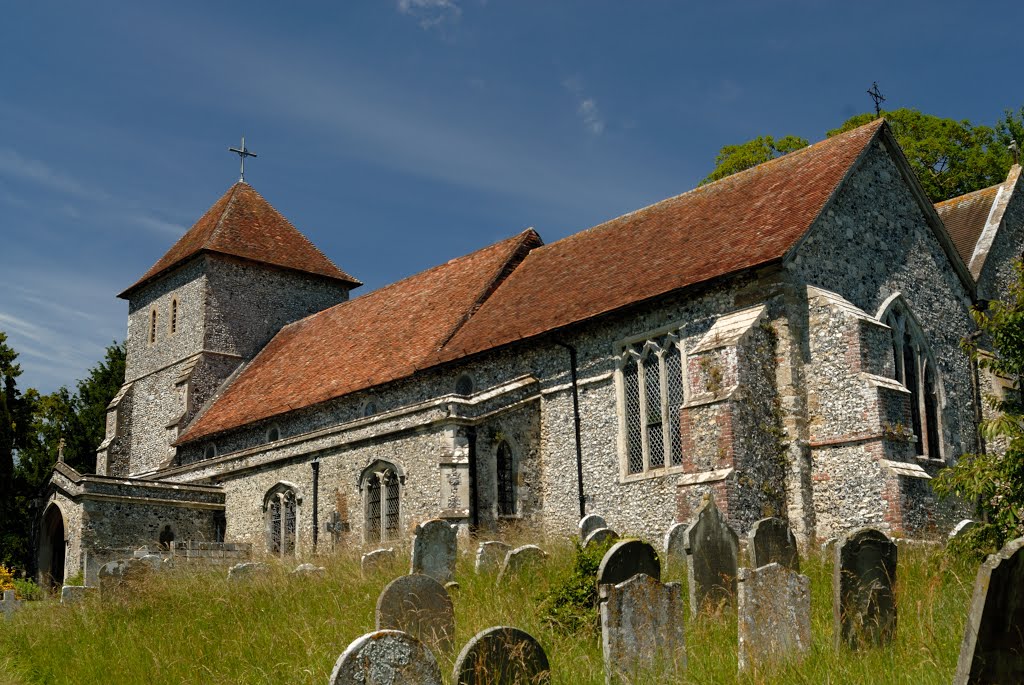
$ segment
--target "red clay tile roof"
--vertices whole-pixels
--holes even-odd
[[[311,405],[409,375],[425,367],[437,351],[530,250],[541,244],[540,236],[530,228],[516,236],[295,322],[282,329],[182,436],[180,442],[195,440],[227,429]]]
[[[942,220],[957,250],[965,264],[970,264],[975,248],[985,226],[994,201],[1002,183],[935,204],[935,209]]]
[[[164,272],[203,251],[215,252],[313,274],[359,286],[360,282],[338,268],[285,218],[248,184],[238,181],[171,247],[168,252],[135,283],[120,294],[120,298],[126,298],[130,292]]]
[[[883,126],[880,120],[597,226],[534,250],[444,349],[439,361],[449,360],[549,331],[678,289],[780,259],[803,236],[863,150]]]

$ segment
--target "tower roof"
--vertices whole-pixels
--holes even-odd
[[[339,269],[280,213],[247,183],[239,182],[231,187],[141,278],[118,296],[125,299],[133,291],[174,267],[202,252],[213,252],[312,274],[358,286],[361,282]]]

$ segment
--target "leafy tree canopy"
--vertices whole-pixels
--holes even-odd
[[[808,140],[794,136],[787,136],[777,139],[770,136],[760,136],[754,139],[738,145],[729,145],[722,147],[716,158],[716,167],[706,178],[701,181],[701,185],[712,182],[807,146]]]

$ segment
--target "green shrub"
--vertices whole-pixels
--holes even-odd
[[[1001,547],[1003,535],[998,526],[990,523],[978,523],[947,543],[947,550],[957,558],[970,562],[978,562],[982,560],[989,554],[997,552]]]
[[[558,580],[547,594],[541,598],[540,610],[542,619],[554,629],[567,633],[574,633],[584,630],[599,630],[597,603],[598,598],[596,582],[597,573],[604,555],[615,541],[609,540],[602,544],[585,548],[576,541],[573,562],[568,573]]]
[[[45,590],[38,585],[33,581],[29,579],[13,579],[13,587],[16,593],[17,599],[28,600],[40,600],[45,598],[46,594]]]
[[[63,585],[77,586],[81,586],[85,585],[83,573],[81,571],[76,574],[65,579]]]

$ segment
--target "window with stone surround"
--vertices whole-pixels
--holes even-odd
[[[169,331],[172,336],[177,332],[178,312],[178,300],[176,297],[172,299],[170,307],[169,324]]]
[[[266,531],[266,541],[268,553],[281,556],[293,556],[296,552],[296,541],[299,498],[295,486],[289,483],[282,482],[277,484],[266,493],[264,500],[264,508]]]
[[[920,326],[900,296],[892,300],[881,319],[890,327],[894,377],[906,387],[910,394],[910,428],[915,440],[915,452],[918,457],[940,460],[944,457],[941,435],[940,386],[936,365]]]
[[[151,309],[149,321],[149,325],[148,342],[151,344],[156,343],[158,315],[155,307]]]
[[[382,543],[399,538],[401,534],[401,490],[404,479],[400,471],[394,464],[378,460],[364,470],[360,479],[360,488],[364,506],[364,543]]]
[[[512,450],[507,441],[503,440],[498,445],[496,456],[497,512],[499,516],[512,517],[517,515],[516,471]]]
[[[624,343],[618,356],[617,385],[619,399],[620,453],[623,474],[628,477],[646,474],[655,475],[682,465],[682,445],[679,423],[680,409],[684,400],[684,386],[681,342],[676,332],[670,331]]]

